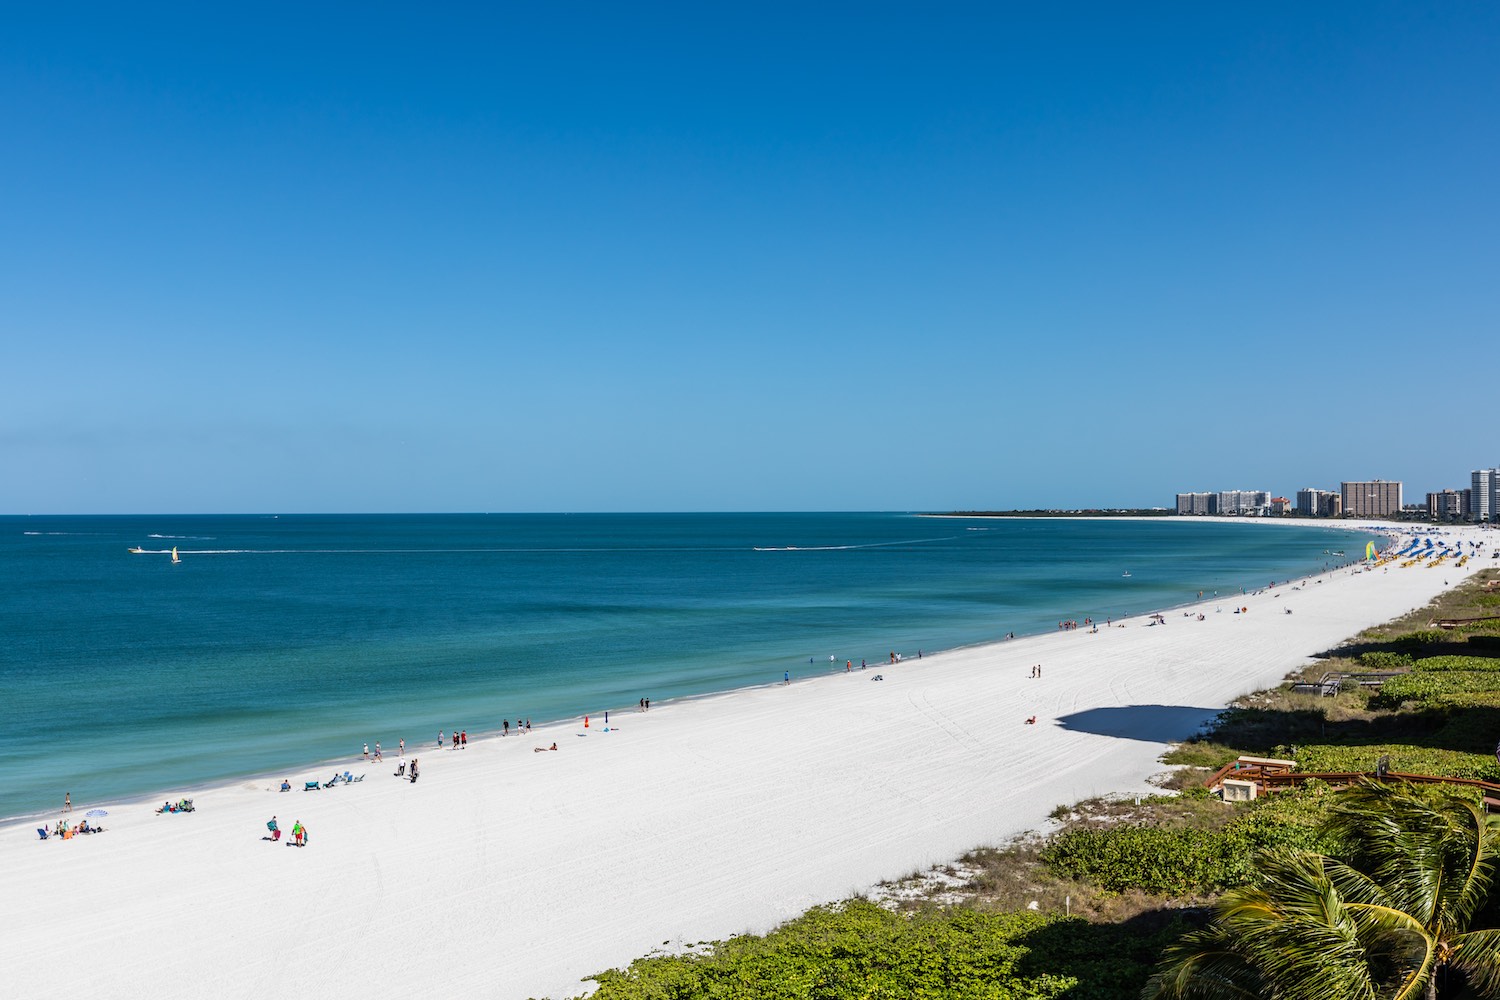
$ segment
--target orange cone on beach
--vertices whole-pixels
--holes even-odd
[[[589,729],[589,717],[586,715],[584,718],[584,727]]]

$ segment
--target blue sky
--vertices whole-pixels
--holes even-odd
[[[1495,397],[1500,281],[1500,7],[1492,4],[1007,4],[482,5],[427,11],[408,4],[10,10],[0,42],[0,324],[0,512],[938,509],[1167,504],[1178,489],[1334,487],[1340,479],[1404,479],[1408,495],[1466,484],[1469,469],[1500,464],[1500,436],[1477,402]]]

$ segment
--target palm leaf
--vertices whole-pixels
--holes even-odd
[[[1461,934],[1452,939],[1449,960],[1452,964],[1463,970],[1474,990],[1483,997],[1500,997],[1500,929],[1484,929]]]

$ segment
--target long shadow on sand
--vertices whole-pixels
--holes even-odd
[[[1220,715],[1222,709],[1199,707],[1155,705],[1135,705],[1092,709],[1060,717],[1055,721],[1065,729],[1106,736],[1152,742],[1165,742],[1183,739],[1197,734]]]

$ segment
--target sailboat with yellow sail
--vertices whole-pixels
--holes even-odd
[[[181,561],[178,554],[178,550],[176,546],[174,546],[171,551],[171,564],[179,564]]]

